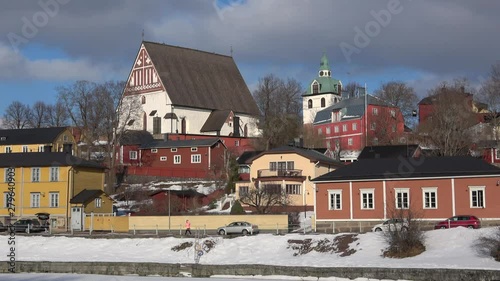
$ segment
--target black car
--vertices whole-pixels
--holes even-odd
[[[21,219],[13,223],[12,227],[15,232],[24,232],[28,233],[37,232],[41,232],[45,230],[45,228],[41,226],[40,222],[38,220],[34,219]]]
[[[7,226],[5,226],[1,221],[0,224],[0,232],[6,231],[7,230]]]

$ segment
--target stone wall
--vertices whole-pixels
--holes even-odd
[[[133,275],[146,276],[150,275],[174,277],[189,273],[194,277],[207,277],[215,275],[279,275],[309,277],[334,277],[354,279],[359,278],[366,278],[392,280],[400,279],[418,281],[500,281],[500,270],[441,269],[384,268],[375,268],[313,267],[254,265],[214,265],[192,264],[183,265],[177,264],[147,263],[109,262],[36,262],[16,261],[16,272],[97,274],[106,275]],[[8,263],[4,262],[0,264],[0,273],[8,273]]]

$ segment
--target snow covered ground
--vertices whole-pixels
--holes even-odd
[[[487,256],[482,256],[475,250],[474,245],[480,236],[492,234],[497,228],[485,228],[477,230],[458,228],[455,229],[435,230],[426,232],[426,251],[418,256],[404,259],[390,259],[381,256],[382,251],[387,247],[382,233],[367,233],[357,235],[358,240],[349,245],[357,252],[343,258],[338,253],[313,251],[302,255],[294,255],[298,251],[291,248],[288,240],[301,240],[309,238],[316,242],[325,239],[331,240],[337,235],[325,234],[312,235],[292,234],[281,236],[269,234],[233,238],[209,237],[198,241],[211,240],[213,246],[204,252],[199,261],[203,264],[262,264],[295,266],[336,267],[381,267],[404,268],[459,268],[500,270],[500,263]],[[195,242],[195,238],[135,238],[113,239],[92,239],[68,237],[23,236],[19,235],[15,237],[16,245],[16,261],[84,261],[190,263],[195,262],[195,253],[194,246],[175,251],[174,248],[185,242]],[[6,261],[9,247],[6,235],[0,235],[0,261]]]

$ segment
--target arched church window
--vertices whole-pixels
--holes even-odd
[[[321,107],[325,107],[325,98],[321,98]]]
[[[146,97],[145,96],[141,96],[141,104],[145,104],[146,102]]]
[[[313,103],[311,99],[309,99],[308,102],[308,108],[312,108],[313,107]]]
[[[314,82],[312,86],[312,90],[313,94],[316,93],[320,92],[319,91],[319,86],[317,82]]]

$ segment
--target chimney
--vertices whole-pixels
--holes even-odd
[[[240,118],[236,116],[234,116],[233,119],[233,136],[238,137],[240,136],[240,131],[239,129],[240,125],[239,127],[240,121],[239,123]]]
[[[66,143],[64,144],[63,145],[63,152],[66,153],[72,154],[72,144],[70,143]]]
[[[52,152],[52,145],[44,145],[43,152],[48,153]]]

